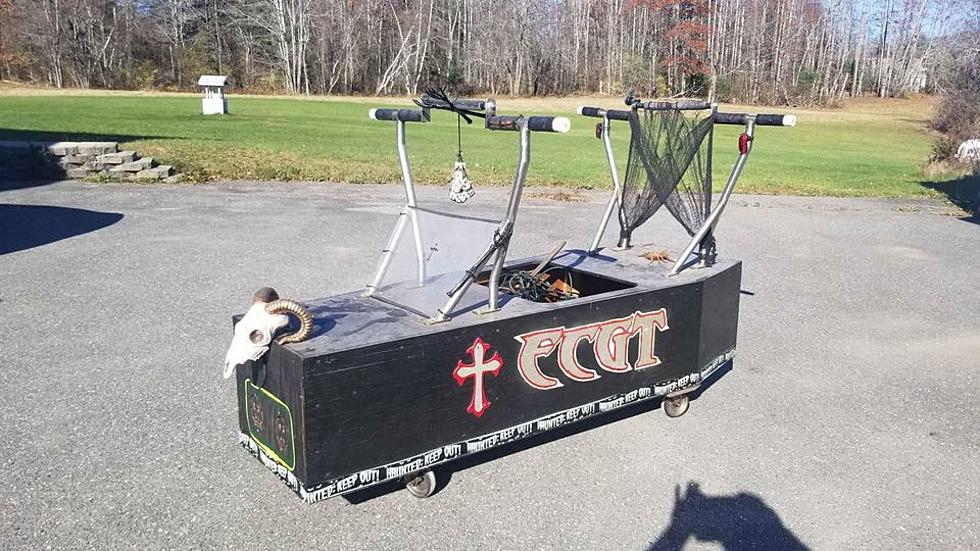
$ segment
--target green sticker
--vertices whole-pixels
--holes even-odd
[[[249,434],[262,450],[271,458],[291,471],[295,468],[295,447],[293,421],[289,407],[281,400],[265,389],[255,386],[250,379],[245,379],[245,401],[246,417]]]

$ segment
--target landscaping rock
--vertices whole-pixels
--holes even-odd
[[[66,174],[69,179],[84,179],[101,171],[91,170],[84,168],[71,168],[66,170]]]
[[[74,142],[56,142],[54,143],[46,144],[42,143],[38,145],[47,149],[52,155],[59,156],[73,155],[78,153],[78,143]]]
[[[90,170],[103,170],[107,166],[94,160],[96,156],[86,156],[88,160],[77,158],[78,157],[68,160],[68,157],[63,157],[57,160],[57,164],[63,169],[66,170],[74,168],[84,168]]]
[[[150,170],[160,175],[161,178],[165,178],[174,175],[174,168],[170,165],[161,165],[150,169]]]
[[[82,142],[78,144],[77,149],[78,154],[87,155],[101,155],[118,151],[118,144],[114,142]]]
[[[67,164],[75,164],[79,165],[90,162],[95,161],[98,157],[94,155],[87,155],[73,154],[71,155],[67,155],[60,157],[60,163],[64,166]]]
[[[134,162],[137,158],[137,155],[135,151],[128,150],[124,151],[104,154],[97,156],[96,160],[104,164],[115,165]]]
[[[136,173],[134,179],[142,181],[154,181],[162,179],[163,177],[161,174],[153,169],[147,169]]]
[[[152,158],[142,158],[133,161],[116,165],[108,169],[110,173],[121,173],[130,172],[134,173],[153,168],[154,162]]]
[[[120,151],[116,142],[50,142],[0,141],[0,180],[58,179],[63,178],[80,179],[98,175],[127,179],[135,178],[143,180],[157,181],[174,177],[175,171],[171,165],[157,166],[153,158],[140,158],[137,152],[132,150]]]

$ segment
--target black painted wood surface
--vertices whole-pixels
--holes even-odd
[[[565,262],[596,274],[615,273],[616,279],[636,283],[635,287],[556,304],[526,304],[518,299],[511,299],[500,312],[488,315],[469,312],[446,324],[433,325],[393,307],[355,293],[306,302],[320,328],[311,342],[272,347],[263,364],[238,367],[240,426],[244,434],[256,433],[246,408],[247,379],[288,405],[292,420],[295,463],[287,466],[302,486],[308,488],[445,446],[527,423],[554,413],[640,388],[651,388],[684,378],[734,350],[736,342],[741,264],[736,262],[686,272],[672,279],[661,276],[663,269],[614,258],[599,261],[566,255]],[[584,337],[575,349],[579,368],[563,370],[559,363],[560,348],[537,359],[540,373],[560,383],[551,389],[534,388],[518,368],[522,345],[519,335],[565,327],[565,335],[576,328],[632,316],[635,329],[637,316],[658,316],[664,328],[654,327],[653,350],[660,364],[618,372],[603,368],[597,360],[593,342]],[[496,354],[501,364],[496,374],[483,375],[487,408],[473,412],[475,377],[456,377],[457,367],[473,364],[474,356],[467,352],[476,342],[488,347],[484,360]],[[627,338],[629,365],[634,367],[641,355],[639,333]],[[595,372],[594,380],[578,381],[569,375]],[[264,440],[275,450],[275,434],[267,428]]]

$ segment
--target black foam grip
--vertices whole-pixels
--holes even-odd
[[[374,118],[377,120],[399,120],[405,122],[424,122],[428,120],[425,114],[422,110],[406,109],[376,109],[374,112]]]
[[[714,120],[715,124],[745,125],[747,118],[747,114],[741,113],[734,113],[716,112]]]
[[[779,114],[758,114],[755,121],[757,125],[772,126],[784,126],[784,119],[785,115]]]
[[[486,100],[480,100],[460,98],[453,98],[452,101],[454,106],[460,109],[475,111],[480,111],[485,110]],[[421,99],[423,103],[439,108],[448,108],[449,104],[444,100],[427,95],[423,95]]]
[[[397,110],[393,109],[379,109],[374,109],[372,117],[376,120],[396,120],[397,116]]]
[[[500,115],[486,118],[486,127],[491,130],[512,130],[516,131],[520,129],[519,122],[523,117],[526,121],[527,126],[530,131],[556,132],[553,122],[560,117],[546,116],[533,116],[529,117]]]
[[[454,105],[458,108],[476,111],[481,111],[485,110],[486,104],[486,100],[480,100],[456,98],[452,100]]]
[[[748,121],[749,115],[744,113],[729,113],[717,112],[715,115],[715,124],[745,125]],[[755,116],[755,124],[762,126],[784,126],[786,115],[780,114],[759,114]]]
[[[580,113],[582,116],[595,117],[602,117],[601,108],[597,107],[587,106],[582,106],[580,109]]]
[[[532,116],[527,118],[527,122],[529,130],[534,131],[554,132],[554,121],[556,117],[550,116]]]
[[[608,119],[615,120],[629,120],[630,115],[631,111],[621,110],[607,110],[605,114]]]

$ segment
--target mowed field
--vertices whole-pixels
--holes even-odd
[[[92,93],[9,89],[0,91],[0,140],[82,140],[113,139],[162,163],[175,165],[191,182],[209,179],[274,180],[278,179],[343,181],[357,183],[399,181],[394,124],[369,120],[369,107],[411,107],[409,98],[299,98],[230,96],[230,116],[201,116],[199,97],[188,94]],[[854,101],[839,109],[804,110],[723,106],[724,110],[794,113],[799,121],[796,128],[759,127],[754,151],[737,190],[743,193],[889,197],[940,196],[922,182],[940,179],[923,172],[933,139],[925,128],[935,102],[929,97],[907,99]],[[616,97],[516,99],[498,98],[499,114],[550,114],[568,116],[573,122],[570,134],[533,134],[532,155],[529,184],[592,188],[608,187],[609,178],[601,142],[593,137],[596,120],[575,115],[575,108],[583,103],[619,109],[623,103]],[[445,183],[453,167],[456,145],[456,117],[449,112],[433,111],[432,123],[408,125],[408,145],[416,179],[421,183]],[[516,134],[486,131],[479,122],[463,127],[462,142],[471,179],[478,185],[510,183],[517,161],[518,147]],[[719,127],[715,141],[714,181],[723,182],[736,155],[737,127]],[[614,134],[621,174],[627,162],[629,132],[627,123],[615,123]]]

